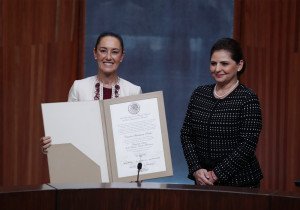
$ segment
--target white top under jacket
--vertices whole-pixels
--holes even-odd
[[[80,101],[90,101],[94,100],[95,92],[95,86],[97,77],[96,75],[83,79],[79,80],[75,80],[69,92],[68,100],[69,102]],[[119,84],[120,88],[119,93],[119,97],[121,97],[140,94],[142,93],[141,87],[133,84],[128,81],[121,78],[120,77]]]

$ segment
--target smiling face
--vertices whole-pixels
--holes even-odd
[[[104,36],[106,37],[102,37],[99,43],[95,49],[94,50],[94,56],[97,61],[100,75],[101,74],[110,75],[117,74],[117,70],[119,65],[122,61],[124,56],[123,49],[119,40],[116,38],[112,36]]]
[[[243,65],[243,60],[240,60],[239,63],[238,63],[231,58],[231,54],[229,51],[225,50],[216,50],[218,51],[214,51],[211,57],[210,66],[210,71],[217,84],[224,85],[234,83],[236,83],[237,79],[237,73],[242,69]]]

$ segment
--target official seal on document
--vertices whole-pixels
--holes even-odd
[[[140,105],[138,103],[135,102],[131,103],[128,107],[128,109],[129,113],[134,114],[135,114],[139,113],[140,109]]]

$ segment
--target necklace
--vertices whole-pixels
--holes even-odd
[[[213,93],[215,97],[216,98],[220,99],[224,99],[226,97],[239,85],[239,81],[237,80],[238,81],[223,94],[221,95],[217,94],[217,89],[216,91],[217,84],[215,85]]]
[[[104,86],[102,81],[97,78],[99,77],[96,77],[95,84],[95,89],[94,94],[95,92],[94,100],[103,100],[103,90]],[[111,99],[112,98],[118,98],[119,96],[120,85],[119,84],[120,79],[118,76],[117,79],[116,83],[111,85],[112,87]]]

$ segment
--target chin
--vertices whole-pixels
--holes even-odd
[[[116,74],[116,69],[114,70],[109,71],[105,70],[101,70],[102,73],[106,75],[109,75]]]

